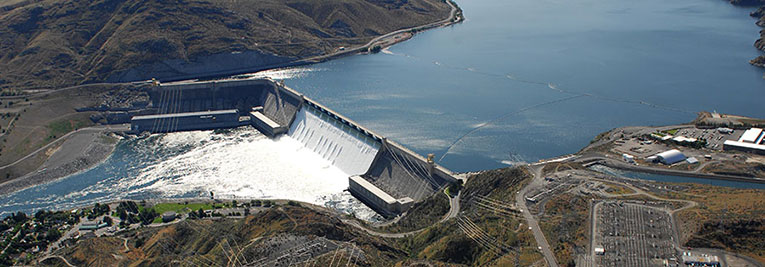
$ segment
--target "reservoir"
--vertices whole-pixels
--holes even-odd
[[[759,28],[748,14],[753,9],[736,7],[719,0],[626,1],[586,0],[564,1],[554,0],[532,1],[471,0],[458,2],[467,19],[464,23],[422,33],[379,54],[349,57],[316,65],[269,73],[285,80],[286,84],[317,100],[373,130],[413,149],[420,154],[435,153],[441,164],[455,171],[471,171],[500,167],[519,162],[529,162],[576,152],[598,134],[616,127],[636,125],[664,125],[690,122],[700,110],[765,118],[765,111],[760,98],[765,92],[763,70],[750,65],[747,61],[761,54],[752,44],[759,36]]]
[[[458,1],[467,19],[464,23],[418,34],[414,38],[373,55],[354,56],[309,66],[256,73],[284,80],[287,85],[364,126],[423,155],[434,152],[438,163],[454,171],[473,171],[507,166],[577,152],[599,133],[619,126],[676,124],[694,120],[697,111],[712,111],[765,118],[761,101],[765,88],[762,71],[746,62],[760,54],[752,45],[760,31],[745,9],[717,0],[630,1],[580,0],[571,1],[549,0],[474,0]],[[0,217],[16,211],[32,212],[44,208],[66,208],[123,198],[135,199],[205,197],[213,190],[216,196],[295,199],[330,206],[370,220],[375,214],[343,190],[348,187],[347,174],[291,137],[271,140],[249,127],[226,132],[201,131],[155,135],[121,141],[112,156],[101,165],[64,179],[0,197]]]

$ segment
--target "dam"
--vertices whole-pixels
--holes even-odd
[[[137,134],[144,132],[159,133],[207,129],[222,129],[250,125],[271,138],[279,138],[283,135],[296,141],[343,172],[348,175],[348,191],[357,199],[384,217],[392,217],[405,212],[415,203],[425,199],[457,180],[451,171],[384,137],[364,127],[344,116],[284,85],[269,79],[246,79],[200,82],[184,82],[165,84],[155,83],[147,89],[151,98],[150,110],[155,114],[131,117],[131,130]]]

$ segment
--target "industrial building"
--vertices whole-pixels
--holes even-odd
[[[765,131],[760,128],[752,128],[744,132],[741,137],[737,141],[731,140],[726,140],[723,144],[723,150],[733,150],[753,153],[758,154],[765,155]]]
[[[176,219],[177,215],[176,212],[172,211],[169,211],[165,212],[161,215],[163,223],[164,222],[170,222]]]
[[[667,165],[672,165],[672,164],[686,160],[686,156],[683,153],[676,149],[672,149],[658,154],[656,155],[656,159],[660,162]]]
[[[147,132],[154,133],[211,129],[236,127],[240,125],[238,112],[235,108],[228,110],[209,111],[199,112],[176,113],[140,116],[136,116],[131,119],[131,131],[135,133]]]
[[[715,266],[713,267],[721,266],[718,256],[704,255],[694,255],[689,252],[684,252],[682,256],[683,263],[690,266]]]
[[[103,222],[95,221],[87,221],[89,222],[84,222],[81,224],[80,225],[78,229],[81,231],[93,230],[97,230],[101,228],[105,227],[109,224]]]

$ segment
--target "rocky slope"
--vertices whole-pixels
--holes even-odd
[[[759,20],[755,23],[761,27],[765,27],[765,6],[761,6],[756,10],[750,13],[750,17],[751,16]],[[761,51],[765,51],[765,30],[761,30],[759,39],[755,41],[754,46]],[[749,61],[752,65],[765,68],[765,56],[762,55],[758,57]],[[761,5],[765,5],[765,2],[761,1],[757,4]]]
[[[290,0],[235,1],[217,0],[104,0],[86,1],[64,0],[21,0],[0,3],[0,88],[58,87],[105,80],[131,69],[159,64],[173,65],[172,69],[187,69],[216,67],[224,72],[232,69],[227,64],[239,61],[252,61],[244,65],[252,68],[286,62],[294,59],[333,52],[341,47],[362,44],[379,35],[399,29],[434,22],[448,17],[451,8],[442,0],[336,0],[324,1]],[[216,55],[231,55],[235,55],[221,58],[210,57]],[[237,53],[242,53],[244,58],[237,60]]]

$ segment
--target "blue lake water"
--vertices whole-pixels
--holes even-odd
[[[761,103],[765,87],[763,71],[746,63],[761,53],[752,46],[760,31],[748,14],[752,9],[735,7],[720,0],[620,1],[592,0],[556,1],[522,0],[473,0],[459,2],[468,20],[461,24],[418,34],[414,38],[375,55],[354,56],[315,65],[271,72],[294,88],[371,129],[422,154],[435,153],[441,164],[455,171],[472,171],[506,166],[576,152],[600,132],[626,125],[664,125],[692,121],[697,111],[713,111],[765,118],[765,109]],[[65,208],[124,198],[204,197],[208,191],[224,192],[237,197],[289,198],[320,203],[373,216],[343,190],[348,179],[317,157],[306,153],[289,140],[268,141],[240,129],[226,136],[207,132],[181,133],[122,141],[113,156],[100,166],[62,180],[0,197],[0,216],[19,210],[32,211],[43,208]],[[289,165],[298,156],[311,167]],[[278,166],[283,169],[259,169],[265,166]]]
[[[661,125],[690,122],[698,111],[714,111],[765,118],[761,97],[765,92],[763,70],[749,65],[748,60],[760,54],[752,45],[758,36],[759,29],[748,15],[751,9],[735,7],[719,0],[625,1],[586,0],[566,1],[529,1],[472,0],[459,2],[468,20],[460,25],[425,32],[406,42],[391,47],[388,53],[351,57],[297,69],[303,74],[285,78],[287,84],[368,127],[423,154],[436,153],[441,164],[455,171],[468,171],[501,167],[513,162],[529,162],[578,151],[599,133],[616,127],[632,125]]]

